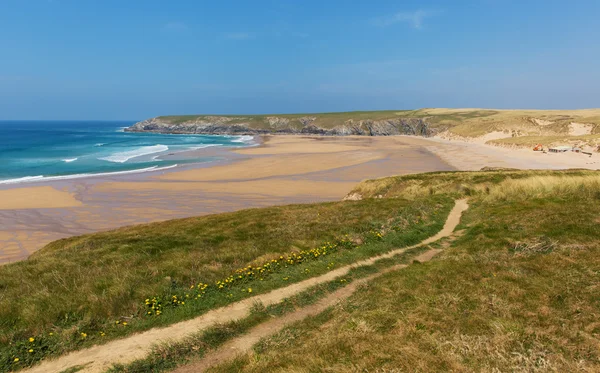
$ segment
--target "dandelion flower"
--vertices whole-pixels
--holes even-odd
[[[33,342],[36,340],[32,337],[30,337],[29,340],[29,342]]]
[[[248,292],[251,293],[252,293],[252,288],[248,288]]]
[[[33,353],[35,351],[33,349],[29,349],[28,351],[29,353]]]
[[[127,322],[123,322],[122,324],[123,326],[127,326]]]
[[[20,360],[18,357],[15,357],[13,361],[16,363],[17,362]]]

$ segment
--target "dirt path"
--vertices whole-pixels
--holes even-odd
[[[348,265],[329,272],[323,275],[306,280],[234,303],[228,306],[210,311],[193,319],[181,322],[162,328],[156,328],[118,340],[95,346],[68,354],[53,360],[44,361],[39,365],[23,371],[29,373],[59,373],[69,368],[77,366],[86,366],[81,372],[102,372],[116,363],[125,364],[145,357],[153,345],[173,341],[177,341],[208,328],[217,323],[225,323],[247,317],[254,303],[259,302],[266,306],[278,303],[313,286],[331,281],[337,277],[345,275],[353,268],[372,264],[378,260],[395,256],[415,247],[429,244],[445,237],[450,236],[459,222],[462,214],[468,207],[466,200],[457,200],[445,223],[443,229],[435,235],[416,245],[391,251],[383,255],[377,256]]]
[[[408,267],[407,265],[401,264],[384,269],[380,272],[356,281],[330,294],[326,297],[314,304],[300,309],[292,313],[271,320],[261,324],[252,329],[247,333],[226,343],[218,349],[207,354],[204,358],[197,362],[183,366],[175,370],[174,373],[197,373],[202,372],[209,368],[232,359],[241,354],[249,352],[253,346],[263,338],[271,336],[279,332],[284,328],[292,323],[300,321],[310,316],[315,316],[351,296],[356,290],[360,286],[386,273]],[[423,262],[428,261],[443,250],[432,249],[414,258],[416,260]]]

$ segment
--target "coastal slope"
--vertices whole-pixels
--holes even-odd
[[[234,135],[287,134],[325,135],[341,136],[350,135],[375,136],[401,135],[434,136],[452,139],[477,139],[491,144],[528,147],[539,142],[550,144],[565,142],[598,147],[600,132],[600,109],[570,110],[504,110],[482,109],[438,109],[429,109],[390,111],[365,111],[311,114],[235,115],[197,115],[161,116],[141,121],[126,129],[129,132]]]

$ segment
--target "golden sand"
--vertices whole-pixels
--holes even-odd
[[[383,153],[366,150],[348,152],[327,152],[320,154],[293,154],[273,153],[277,156],[246,159],[229,165],[169,173],[159,178],[165,180],[202,181],[227,180],[252,179],[279,176],[297,175],[343,167],[351,166],[383,158]],[[282,151],[278,148],[277,152]]]
[[[76,191],[83,204],[68,192],[59,190],[50,186],[20,187],[0,191],[0,264],[25,258],[51,241],[65,237],[133,224],[282,204],[340,200],[361,180],[402,174],[449,170],[478,170],[485,166],[508,167],[527,169],[570,168],[578,167],[596,169],[600,167],[600,161],[576,153],[554,155],[493,147],[481,144],[449,140],[402,136],[384,137],[351,137],[265,136],[263,146],[235,150],[243,159],[212,167],[205,167],[184,171],[172,170],[158,176],[126,177],[110,181],[89,183],[85,178],[63,183],[72,191]]]
[[[237,195],[242,194],[260,196],[264,195],[280,197],[305,196],[318,196],[321,198],[327,198],[338,199],[352,189],[357,184],[354,182],[336,182],[301,180],[294,180],[276,179],[260,180],[217,182],[183,182],[165,183],[149,181],[150,182],[125,182],[105,183],[99,186],[97,190],[155,190],[178,191],[188,191],[193,190],[214,193],[223,193]]]
[[[49,186],[40,186],[38,187],[29,187],[14,189],[0,190],[0,210],[26,209],[43,208],[75,207],[83,205],[69,193],[58,190]]]

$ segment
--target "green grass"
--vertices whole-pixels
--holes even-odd
[[[314,118],[313,124],[325,130],[348,124],[350,120],[355,125],[363,126],[366,122],[399,119],[424,119],[434,132],[448,131],[452,135],[470,138],[484,135],[491,132],[498,131],[506,133],[510,138],[493,143],[522,145],[536,145],[540,140],[544,143],[557,142],[567,139],[575,141],[589,141],[586,137],[569,139],[569,126],[572,122],[592,124],[592,134],[600,134],[600,109],[576,110],[500,110],[478,109],[421,109],[411,110],[362,111],[329,113],[283,114],[257,115],[174,115],[158,117],[163,122],[173,124],[183,124],[198,121],[214,122],[219,121],[230,124],[242,124],[254,129],[269,130],[277,130],[269,122],[269,118],[278,118],[285,121],[284,127],[299,130],[304,128],[300,118]],[[546,121],[547,125],[539,125],[539,121]],[[512,138],[513,134],[518,137]]]
[[[207,330],[191,336],[181,341],[157,345],[153,349],[146,357],[127,364],[116,364],[107,373],[116,373],[165,372],[200,359],[208,352],[218,348],[226,342],[247,332],[252,328],[274,317],[279,317],[315,303],[329,294],[357,280],[379,272],[383,269],[398,264],[407,264],[412,257],[429,248],[420,246],[393,257],[379,260],[372,265],[363,266],[351,269],[347,274],[326,283],[317,285],[276,304],[265,307],[260,304],[256,304],[250,315],[242,320],[216,325]]]
[[[414,244],[438,231],[452,205],[452,200],[445,197],[414,202],[398,199],[283,206],[149,224],[56,241],[24,261],[0,267],[0,370],[13,369],[33,364],[46,356],[53,356],[151,328],[191,318],[210,310],[250,296],[246,290],[251,287],[254,295],[327,272],[333,268],[395,248]],[[324,257],[288,266],[279,266],[273,274],[253,279],[246,278],[230,288],[219,290],[214,283],[249,265],[257,266],[293,252],[307,250],[341,240],[348,242]],[[160,316],[148,316],[144,300],[153,297],[161,298],[165,306]],[[192,293],[190,286],[200,282],[211,284],[199,300],[187,300],[184,295]],[[165,307],[173,295],[186,302],[185,306]],[[373,236],[372,231],[397,229],[380,240]]]
[[[469,196],[472,205],[460,227],[466,234],[451,245],[441,259],[384,276],[345,306],[293,327],[261,345],[257,357],[240,359],[221,370],[283,370],[295,363],[311,372],[332,361],[343,372],[351,363],[368,370],[397,366],[464,371],[495,370],[501,363],[516,367],[520,361],[533,372],[539,367],[567,371],[583,366],[597,368],[599,351],[592,349],[600,330],[591,320],[600,312],[597,295],[600,200],[598,172],[578,170],[562,171],[503,171],[445,172],[385,178],[361,183],[353,190],[365,198],[361,201],[282,206],[136,226],[53,242],[27,260],[0,267],[0,371],[16,370],[37,363],[41,359],[198,316],[206,311],[317,275],[371,256],[416,243],[440,230],[455,198]],[[255,273],[221,290],[214,284],[251,264]],[[293,300],[293,308],[309,304],[329,290],[318,288]],[[164,302],[161,316],[148,315],[144,299],[156,297]],[[213,347],[244,329],[234,326],[214,339]],[[294,252],[305,252],[303,260],[278,260]],[[211,285],[205,292],[189,288],[201,282]],[[259,274],[262,263],[275,263],[272,270]],[[165,360],[177,360],[177,352],[168,351]],[[306,254],[312,248],[321,248],[314,258]],[[366,356],[359,364],[352,356]],[[315,351],[315,357],[305,358],[309,351]],[[287,349],[283,340],[295,342]],[[394,348],[398,357],[388,358]],[[169,302],[175,294],[180,302]]]
[[[87,366],[83,365],[78,365],[64,370],[59,373],[75,373],[83,370]]]
[[[470,172],[436,172],[420,174],[396,176],[364,181],[358,184],[348,195],[357,194],[364,198],[373,198],[379,196],[386,198],[418,199],[436,195],[444,195],[458,198],[489,194],[490,190],[495,188],[504,182],[509,182],[513,180],[522,180],[543,177],[554,177],[566,182],[574,178],[588,178],[592,179],[600,175],[599,171],[577,170],[579,169],[557,171],[551,170],[525,170],[504,169],[500,170],[494,170]]]
[[[268,118],[281,118],[289,120],[291,125],[301,127],[300,118],[316,117],[314,124],[318,125],[323,128],[332,128],[338,125],[342,125],[349,120],[381,120],[397,118],[405,113],[409,113],[412,111],[400,110],[389,110],[387,111],[365,111],[343,112],[321,113],[291,114],[248,115],[182,115],[162,116],[158,118],[167,123],[178,124],[199,120],[210,120],[215,117],[228,119],[228,123],[235,124],[245,123],[249,124],[251,128],[269,128]]]
[[[433,261],[383,275],[347,301],[317,317],[290,326],[278,334],[261,342],[252,353],[215,368],[211,372],[358,371],[465,372],[567,372],[600,370],[600,322],[600,291],[600,186],[565,173],[564,180],[553,180],[555,186],[579,180],[580,188],[540,188],[538,182],[522,178],[515,181],[518,187],[509,187],[511,180],[490,184],[490,196],[500,189],[504,198],[489,198],[485,190],[471,195],[470,208],[465,214],[460,227],[465,232]],[[451,185],[459,179],[471,190],[479,190],[478,182],[466,183],[465,177],[475,181],[476,172],[466,175],[457,174],[454,181],[439,183]],[[389,190],[402,194],[400,185],[388,185]],[[482,173],[480,181],[490,182],[491,174]],[[523,191],[537,191],[523,197]]]

